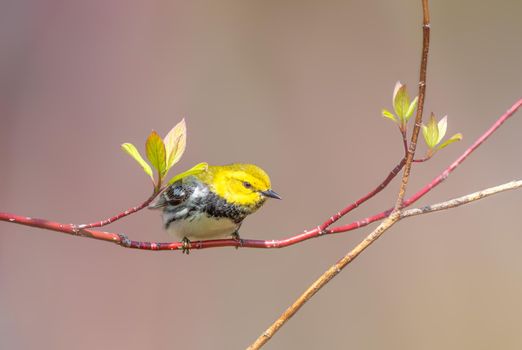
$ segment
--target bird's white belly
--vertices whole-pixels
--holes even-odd
[[[219,239],[230,238],[235,231],[239,228],[239,225],[227,218],[222,218],[210,217],[203,213],[199,214],[191,220],[178,220],[171,223],[168,228],[167,232],[180,240],[185,237],[192,241],[212,239]]]

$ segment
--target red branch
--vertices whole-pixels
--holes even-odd
[[[159,193],[159,190],[153,193],[146,201],[139,205],[131,208],[114,216],[101,221],[91,223],[87,224],[82,224],[77,226],[77,229],[86,229],[105,226],[114,222],[122,218],[132,214],[148,206],[152,201]]]
[[[159,250],[168,250],[199,249],[229,246],[251,248],[283,248],[321,235],[339,233],[356,229],[387,217],[393,209],[390,209],[359,221],[353,222],[347,225],[327,229],[327,227],[368,199],[382,190],[393,178],[403,165],[404,159],[397,166],[379,186],[371,192],[342,210],[320,226],[309,231],[281,240],[252,240],[246,239],[239,241],[231,239],[223,240],[212,240],[192,242],[186,248],[182,242],[171,242],[165,243],[133,241],[121,234],[92,230],[88,228],[102,226],[138,211],[148,205],[155,195],[140,205],[108,219],[95,223],[78,226],[71,224],[65,224],[42,219],[21,216],[0,211],[0,220],[54,231],[58,232],[112,242],[127,248],[158,251]],[[488,138],[508,119],[513,115],[522,104],[522,99],[520,99],[509,109],[457,159],[444,171],[416,193],[404,201],[404,207],[411,205],[441,183],[473,152]]]
[[[343,209],[332,216],[316,229],[320,232],[323,232],[327,228],[337,221],[342,217],[363,203],[377,194],[381,191],[392,181],[402,168],[406,162],[406,158],[403,158],[397,166],[392,170],[384,181],[377,187],[375,189]]]

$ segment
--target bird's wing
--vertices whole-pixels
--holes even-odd
[[[168,205],[175,206],[183,203],[188,196],[188,192],[181,182],[177,182],[168,187],[149,204],[148,209],[157,209],[162,208]]]

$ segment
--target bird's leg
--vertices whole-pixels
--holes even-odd
[[[233,239],[238,242],[238,243],[240,245],[236,246],[236,249],[243,246],[243,241],[240,237],[239,232],[239,226],[232,234],[232,239]]]
[[[182,246],[182,253],[188,255],[190,252],[190,245],[191,241],[186,237],[185,237],[181,240]]]

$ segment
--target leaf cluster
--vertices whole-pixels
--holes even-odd
[[[151,179],[154,186],[155,193],[159,192],[170,169],[181,159],[186,147],[186,124],[183,118],[179,123],[172,128],[163,140],[156,131],[152,131],[147,138],[145,144],[145,153],[149,163],[145,161],[135,146],[131,143],[123,143],[120,148],[128,154],[140,165],[143,170]],[[205,171],[208,167],[208,163],[200,163],[188,170],[174,176],[168,181],[167,186],[186,176],[193,175]],[[152,168],[154,168],[157,176],[155,177]]]
[[[382,109],[382,115],[397,124],[404,139],[406,140],[407,124],[417,107],[418,101],[418,96],[411,100],[406,86],[399,81],[395,84],[392,101],[393,107],[395,114],[386,109]],[[462,133],[455,134],[445,141],[440,143],[446,134],[447,128],[447,115],[437,122],[435,115],[431,113],[428,123],[422,125],[422,131],[425,142],[428,148],[426,159],[431,158],[435,152],[442,149],[451,144],[462,139]]]

